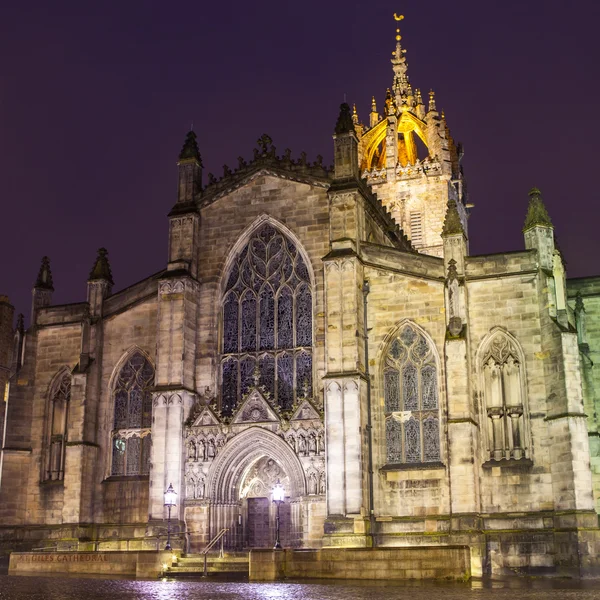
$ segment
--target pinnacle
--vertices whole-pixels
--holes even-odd
[[[50,267],[50,262],[49,257],[45,256],[42,258],[42,262],[40,268],[34,287],[43,289],[54,290],[53,283],[52,275]]]
[[[529,191],[530,200],[523,230],[524,232],[536,226],[553,227],[552,223],[542,199],[541,192],[538,188],[534,187]]]
[[[347,103],[342,103],[340,106],[340,111],[337,122],[336,121],[335,132],[336,134],[351,133],[349,132],[355,133],[354,125],[353,121],[352,114],[350,107]]]
[[[199,151],[198,145],[196,139],[197,137],[194,131],[190,130],[187,134],[184,144],[181,151],[179,155],[179,160],[193,159],[197,160],[201,165],[201,157]]]
[[[457,208],[455,200],[450,200],[448,203],[444,224],[442,232],[442,237],[459,234],[464,235],[464,230]]]
[[[107,257],[108,253],[105,248],[100,248],[94,265],[88,279],[89,281],[100,280],[105,280],[112,284],[114,283],[112,277],[110,265]]]

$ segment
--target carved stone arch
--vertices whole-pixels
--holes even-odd
[[[58,370],[51,379],[47,387],[46,395],[49,399],[53,395],[65,376],[68,375],[70,378],[72,375],[72,368],[66,365],[65,365],[58,369]]]
[[[315,281],[315,276],[313,266],[309,256],[300,240],[294,232],[277,219],[267,214],[262,214],[255,219],[252,223],[243,230],[236,241],[228,252],[223,266],[221,272],[221,276],[219,284],[219,301],[222,302],[229,273],[233,263],[237,256],[242,250],[257,230],[268,223],[287,237],[293,242],[305,263],[308,269],[311,286],[314,291]]]
[[[445,412],[445,406],[443,390],[442,363],[437,347],[431,335],[422,327],[410,319],[403,319],[391,329],[380,343],[377,353],[377,361],[378,367],[377,378],[379,389],[384,400],[383,409],[374,408],[373,417],[380,432],[380,439],[385,440],[380,450],[385,450],[384,464],[400,464],[440,462],[447,453],[443,432],[443,416]],[[407,326],[418,336],[422,337],[427,345],[427,352],[420,356],[417,352],[419,342],[403,340],[402,336]],[[394,340],[400,339],[400,351],[405,352],[393,357]],[[424,373],[435,370],[434,379],[424,378]],[[414,373],[407,381],[403,378],[410,372]],[[407,390],[413,390],[409,397],[405,396]],[[392,377],[388,382],[387,375],[388,371]],[[410,406],[405,405],[410,398]],[[435,405],[430,403],[435,399]],[[388,403],[388,389],[390,394]]]
[[[489,331],[481,340],[476,355],[478,368],[481,363],[487,354],[490,346],[498,334],[499,335],[504,336],[513,346],[518,354],[518,357],[523,367],[525,363],[525,355],[521,345],[517,338],[505,328],[500,326],[494,326]]]
[[[115,397],[120,373],[129,360],[137,354],[141,355],[152,368],[154,382],[156,375],[156,366],[149,353],[138,345],[133,343],[122,355],[115,365],[109,379],[108,390],[108,402],[105,419],[107,432],[109,432],[109,456],[106,462],[106,476],[116,475],[113,471],[114,466],[121,463],[115,461],[115,440],[122,439],[122,435],[117,432],[125,430],[115,429],[115,411],[116,401]],[[125,437],[130,438],[148,439],[144,442],[140,442],[139,454],[140,458],[140,472],[149,470],[150,442],[150,424],[143,427],[133,427]],[[153,413],[155,407],[160,403],[166,404],[168,400],[164,395],[155,396],[152,394],[150,409]],[[129,443],[126,439],[127,452],[129,453]],[[151,385],[146,390],[150,393]],[[135,473],[126,473],[130,476]]]
[[[306,482],[302,466],[297,456],[283,439],[268,430],[257,427],[251,427],[233,438],[221,451],[217,456],[211,466],[207,477],[206,488],[211,500],[218,502],[234,502],[238,500],[240,486],[245,472],[255,461],[264,456],[268,456],[276,461],[284,470],[289,478],[290,484],[290,496],[295,497],[306,495]]]
[[[441,382],[442,365],[439,352],[436,344],[432,336],[422,327],[415,322],[409,319],[402,319],[392,327],[384,337],[380,343],[377,352],[377,360],[379,365],[381,365],[383,356],[385,355],[394,339],[407,324],[418,331],[427,341],[432,351],[438,372],[438,378]]]
[[[44,417],[42,445],[41,480],[63,480],[65,464],[65,446],[67,438],[72,377],[72,369],[64,364],[51,379],[46,390],[44,408]],[[68,378],[68,388],[62,387]]]
[[[495,326],[482,338],[476,352],[476,366],[479,404],[478,408],[481,421],[481,430],[483,460],[499,460],[503,458],[519,459],[532,459],[532,440],[527,383],[527,374],[525,354],[519,340],[504,327]],[[497,373],[499,368],[503,382],[499,395],[500,401],[493,402],[491,398],[494,385],[490,386],[490,379],[486,379],[486,364],[489,359],[493,359],[493,371]],[[512,374],[508,374],[508,379],[503,379],[507,376],[503,359],[508,360],[509,357],[516,360],[516,372],[513,363]],[[502,351],[492,351],[492,345],[499,339],[504,340],[506,345]],[[515,402],[515,389],[518,389],[518,402]],[[497,439],[501,439],[503,443],[496,443]],[[506,389],[510,390],[507,398]],[[515,439],[520,441],[515,446]],[[519,381],[514,383],[517,376]]]
[[[122,368],[133,355],[139,352],[141,354],[148,360],[155,372],[156,371],[156,367],[155,363],[148,352],[136,344],[134,344],[127,349],[122,355],[113,368],[109,381],[108,388],[112,394],[119,374]]]

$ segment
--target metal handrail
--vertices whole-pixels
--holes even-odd
[[[224,535],[229,531],[229,528],[223,528],[209,543],[206,547],[201,553],[204,557],[204,565],[203,576],[207,577],[207,555],[210,549],[220,540],[221,544],[219,558],[223,558],[224,555],[223,550]]]

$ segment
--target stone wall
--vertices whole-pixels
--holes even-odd
[[[249,577],[251,581],[271,581],[288,578],[297,579],[311,578],[381,580],[424,579],[465,580],[471,578],[469,548],[465,546],[443,547],[348,549],[294,550],[253,550],[250,554],[250,566]]]

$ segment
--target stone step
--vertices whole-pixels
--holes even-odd
[[[233,563],[239,563],[248,564],[250,560],[246,557],[222,558],[209,557],[207,560],[207,564]],[[204,565],[204,558],[180,558],[173,566],[185,566]]]
[[[217,564],[207,565],[207,572],[212,573],[248,573],[249,565],[248,563],[221,563]],[[167,569],[169,574],[183,573],[198,574],[203,574],[203,565],[195,565],[193,566],[173,566]]]
[[[228,551],[223,554],[223,558],[241,558],[249,560],[249,551]],[[181,559],[203,559],[204,555],[203,553],[185,553],[181,555]],[[219,551],[215,551],[213,552],[209,552],[207,556],[210,559],[219,557]]]

